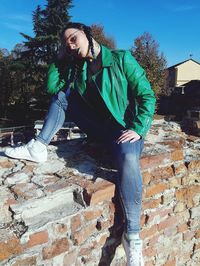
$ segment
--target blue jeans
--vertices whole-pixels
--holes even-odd
[[[62,126],[65,120],[66,109],[72,121],[76,123],[89,137],[103,142],[110,147],[118,169],[118,177],[117,182],[123,209],[125,214],[126,226],[125,231],[128,233],[139,233],[140,229],[141,204],[142,198],[142,179],[140,171],[140,165],[139,160],[144,145],[143,138],[133,143],[128,142],[117,144],[116,142],[117,138],[121,135],[124,128],[116,122],[111,117],[105,120],[98,118],[76,93],[71,94],[68,99],[63,91],[61,91],[56,95],[54,96],[42,129],[40,133],[36,138],[45,144],[49,144],[51,140],[56,133]]]

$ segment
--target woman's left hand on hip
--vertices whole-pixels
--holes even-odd
[[[129,141],[131,143],[136,141],[140,139],[142,137],[135,132],[136,131],[131,130],[127,129],[129,130],[125,130],[121,133],[123,134],[118,138],[116,142],[117,144],[122,143]]]

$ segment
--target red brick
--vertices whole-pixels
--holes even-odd
[[[0,261],[2,261],[11,257],[12,256],[16,255],[22,252],[23,250],[22,245],[21,247],[19,239],[13,236],[13,237],[5,241],[5,240],[0,242]]]
[[[169,227],[164,230],[164,234],[165,236],[170,237],[176,234],[177,232],[177,227],[176,226],[172,227],[174,226],[170,227]]]
[[[188,226],[187,223],[182,224],[177,226],[177,231],[180,232],[184,232],[188,230]]]
[[[26,243],[26,248],[30,248],[34,246],[40,245],[44,243],[47,243],[48,241],[48,235],[47,231],[40,231],[42,232],[38,232],[33,234],[29,236],[29,240],[27,244]]]
[[[174,170],[176,175],[181,173],[185,173],[187,170],[186,166],[184,166],[186,165],[182,163],[178,165],[174,165]]]
[[[200,189],[198,185],[194,185],[187,187],[178,189],[175,194],[176,196],[177,201],[181,201],[186,203],[187,205],[187,207],[193,207],[194,204],[193,199],[194,198],[196,194],[200,192]]]
[[[1,160],[0,163],[0,168],[13,168],[15,165],[15,163],[11,161],[8,161],[7,157],[5,160]]]
[[[170,217],[167,218],[167,219],[163,221],[158,224],[158,230],[160,231],[167,228],[176,226],[178,225],[178,221],[176,217],[174,216]]]
[[[102,212],[101,210],[95,210],[97,211],[94,210],[92,211],[87,211],[83,212],[83,216],[86,221],[88,221],[99,218],[101,216]]]
[[[103,182],[98,182],[91,185],[84,189],[83,195],[85,202],[89,205],[95,205],[101,202],[106,201],[111,201],[115,194],[115,184],[112,183],[108,181],[101,181]]]
[[[155,264],[152,260],[150,261],[145,262],[145,266],[155,266]]]
[[[29,199],[36,198],[38,196],[37,192],[38,188],[35,184],[31,183],[18,183],[20,184],[16,184],[12,189],[17,196],[22,198],[25,199]]]
[[[67,225],[65,224],[59,223],[55,225],[54,224],[54,229],[55,233],[57,233],[62,234],[67,232]]]
[[[74,250],[64,256],[63,262],[63,266],[67,266],[71,265],[75,263],[77,258],[77,250]]]
[[[185,139],[181,138],[174,140],[170,139],[172,140],[167,140],[162,142],[158,142],[159,144],[166,145],[171,148],[174,149],[178,149],[182,148],[183,144],[185,143]]]
[[[163,167],[157,168],[155,169],[150,172],[150,177],[151,181],[156,180],[164,179],[168,179],[173,176],[174,176],[173,168],[170,166],[165,166],[167,167]]]
[[[143,214],[141,216],[141,222],[140,223],[142,228],[146,223],[147,225],[147,222],[148,216]]]
[[[144,210],[157,208],[161,203],[162,202],[161,197],[157,199],[153,199],[145,200],[142,205],[142,209]]]
[[[78,214],[76,215],[75,216],[71,218],[71,227],[72,233],[76,231],[80,228],[81,224],[81,216]]]
[[[200,242],[194,245],[194,251],[198,250],[199,248],[200,250]]]
[[[143,239],[154,236],[157,232],[157,225],[154,225],[149,228],[146,228],[142,229],[140,233],[140,237]]]
[[[200,229],[198,229],[195,234],[195,238],[200,238]]]
[[[73,235],[72,233],[72,238],[74,241],[75,245],[81,245],[84,241],[88,239],[88,237],[89,237],[97,231],[96,227],[96,223],[94,224],[90,224],[80,230],[76,232],[75,231]]]
[[[200,160],[194,160],[190,162],[187,166],[189,170],[195,170],[200,169]]]
[[[164,183],[157,183],[159,184],[155,184],[146,188],[145,198],[148,198],[160,193],[164,192],[168,187],[168,185]]]
[[[46,191],[52,193],[56,191],[60,190],[64,188],[69,187],[69,183],[65,180],[61,180],[57,181],[55,184],[51,184],[46,186],[44,191]],[[51,180],[52,182],[52,179]],[[50,180],[49,181],[50,183]]]
[[[154,246],[158,243],[158,239],[160,236],[161,235],[157,235],[152,237],[148,240],[148,245],[150,246]]]
[[[55,241],[54,241],[50,247],[47,247],[43,248],[42,252],[43,256],[43,258],[44,260],[53,258],[54,257],[58,255],[67,251],[68,251],[69,247],[69,244],[67,238],[61,238],[63,239],[59,239]]]
[[[100,220],[97,222],[97,226],[96,226],[98,230],[103,230],[107,228],[109,228],[113,225],[111,220],[105,220],[107,221],[103,220],[105,221]]]
[[[141,158],[140,162],[142,170],[151,168],[156,167],[163,164],[163,162],[170,161],[170,153],[161,153],[163,154],[153,155],[147,155]]]
[[[176,259],[172,259],[174,260],[170,260],[166,262],[163,266],[176,266]]]
[[[24,258],[26,259],[20,259],[14,262],[16,263],[12,264],[12,266],[36,266],[37,264],[37,260],[36,262],[37,257],[33,256],[35,257]]]
[[[151,257],[156,255],[157,253],[156,249],[152,247],[149,247],[143,250],[143,256]]]
[[[183,232],[183,239],[184,241],[188,241],[192,240],[195,234],[195,232],[191,231],[186,231],[188,232]]]
[[[184,160],[183,150],[181,149],[176,149],[178,150],[171,151],[171,160],[173,161],[177,161]]]
[[[154,216],[159,216],[161,218],[165,217],[166,216],[167,216],[172,213],[172,209],[171,208],[169,209],[163,209],[157,210],[148,214],[148,223],[149,223],[156,217]]]
[[[148,185],[149,184],[151,180],[151,176],[149,172],[145,171],[147,172],[143,172],[142,175],[143,181],[143,185]]]

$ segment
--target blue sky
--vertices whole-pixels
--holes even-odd
[[[119,0],[73,0],[74,7],[69,11],[73,21],[81,22],[88,25],[95,24],[99,24],[103,26],[106,34],[114,38],[119,49],[129,49],[133,45],[134,39],[146,32],[151,33],[153,37],[158,43],[160,47],[160,51],[164,53],[169,66],[190,58],[190,54],[193,54],[192,58],[200,63],[200,21],[199,17],[200,11],[200,0]],[[21,43],[24,39],[18,32],[22,32],[32,36],[32,13],[38,5],[44,6],[47,2],[46,0],[0,0],[1,7],[0,10],[0,25],[1,29],[0,40],[0,48],[7,48],[10,52],[16,43]]]

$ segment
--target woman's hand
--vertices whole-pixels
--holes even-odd
[[[117,144],[122,143],[129,141],[131,143],[136,141],[140,139],[142,137],[135,132],[136,131],[130,130],[124,130],[122,134],[117,140],[117,142],[116,140]]]

